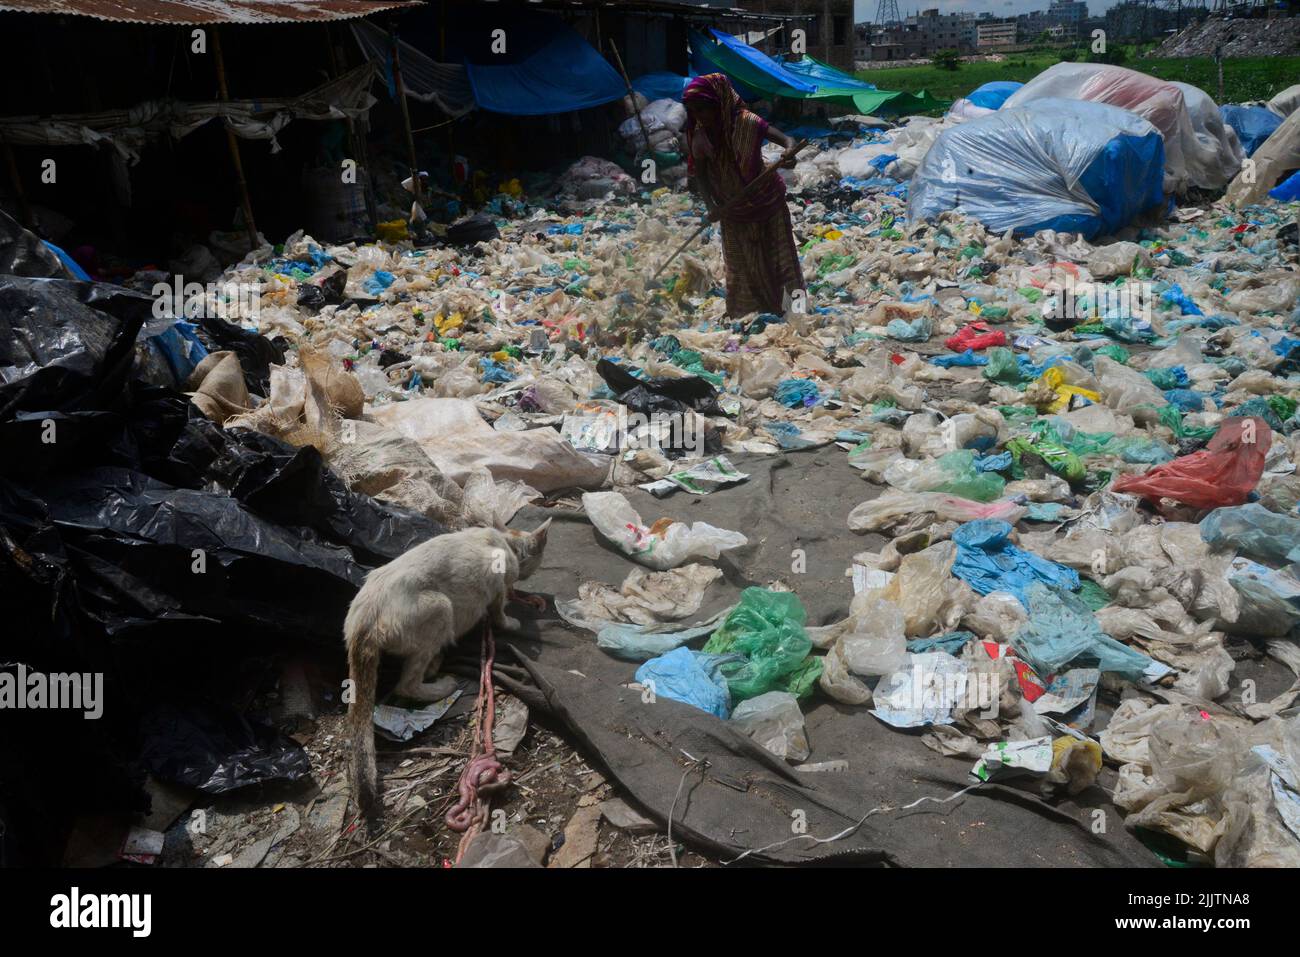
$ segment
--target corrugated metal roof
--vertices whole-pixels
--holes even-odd
[[[0,11],[84,16],[106,21],[176,25],[316,22],[352,19],[395,8],[421,6],[419,0],[0,0]]]

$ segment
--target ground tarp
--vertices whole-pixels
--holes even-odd
[[[521,666],[499,665],[500,678],[514,691],[561,723],[649,815],[664,824],[672,813],[672,835],[730,861],[750,849],[774,846],[744,858],[742,863],[819,863],[903,866],[1151,866],[1156,860],[1122,825],[1110,804],[1110,775],[1076,797],[1047,803],[1036,794],[1036,782],[1018,787],[986,784],[943,804],[925,800],[909,810],[903,807],[924,798],[944,799],[974,784],[970,758],[941,757],[921,743],[920,733],[895,731],[862,709],[839,705],[818,694],[805,707],[812,762],[847,761],[844,771],[796,772],[725,722],[690,706],[662,698],[652,706],[623,685],[632,681],[637,664],[616,659],[597,648],[593,634],[568,627],[553,615],[532,619],[523,611],[525,636],[498,636],[499,644],[513,650]],[[795,586],[812,626],[842,619],[853,591],[846,573],[853,554],[880,540],[844,533],[848,511],[873,493],[834,446],[780,457],[736,456],[736,465],[753,476],[747,482],[703,498],[681,494],[660,501],[635,488],[627,496],[642,513],[745,530],[751,542],[716,561],[724,577],[713,584],[698,618],[734,604],[743,588],[783,579]],[[634,565],[601,539],[583,515],[527,508],[513,525],[529,529],[546,517],[554,517],[544,568],[520,587],[549,594],[573,595],[583,581],[619,582]],[[463,674],[477,671],[476,642],[463,643]],[[806,550],[807,574],[791,574],[791,550]],[[1097,808],[1113,819],[1105,835],[1092,833]],[[808,837],[798,838],[791,829],[796,811],[806,816]],[[839,841],[815,843],[857,825],[873,809],[882,807]],[[708,763],[701,771],[687,757]]]

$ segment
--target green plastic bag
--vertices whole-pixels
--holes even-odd
[[[743,592],[739,603],[705,645],[703,651],[710,654],[739,654],[745,660],[723,663],[720,667],[735,703],[775,690],[786,691],[798,697],[805,697],[810,693],[821,673],[821,659],[810,655],[812,644],[804,629],[806,615],[800,600],[792,593],[749,587]]]
[[[989,360],[982,373],[983,377],[991,381],[1013,386],[1021,384],[1022,377],[1016,357],[1012,350],[1004,347],[992,347],[987,350],[986,354]]]
[[[994,472],[981,472],[974,466],[975,452],[968,450],[959,450],[945,454],[936,461],[949,478],[934,489],[978,502],[988,502],[1000,498],[1005,488],[1005,480]]]

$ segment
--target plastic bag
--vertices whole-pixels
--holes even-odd
[[[1117,672],[1123,677],[1136,681],[1168,673],[1171,669],[1131,649],[1105,634],[1092,611],[1077,597],[1054,590],[1040,583],[1034,583],[1028,588],[1029,620],[1012,638],[1012,646],[1041,675],[1054,675],[1073,661],[1095,662],[1102,672]]]
[[[719,669],[721,660],[718,656],[696,652],[680,647],[662,656],[646,662],[637,669],[634,676],[636,682],[651,689],[654,695],[686,703],[724,719],[731,713],[731,699],[727,684]]]
[[[957,546],[957,554],[951,574],[965,581],[980,595],[1000,591],[1012,593],[1028,607],[1028,588],[1037,581],[1056,588],[1077,590],[1080,583],[1078,572],[1012,545],[1008,538],[1013,529],[1005,521],[980,520],[963,524],[953,534],[953,541]]]
[[[699,558],[716,559],[723,551],[747,545],[749,540],[740,533],[717,528],[702,521],[689,525],[667,519],[660,519],[651,526],[645,526],[637,512],[623,495],[617,492],[584,493],[582,497],[584,509],[599,533],[619,547],[624,554],[643,565],[659,570],[672,569],[686,560]]]
[[[1208,134],[1199,137],[1189,106],[1187,93],[1178,85],[1126,68],[1104,64],[1061,62],[1040,73],[1006,101],[1002,112],[1035,103],[1055,102],[1056,97],[1099,105],[1108,104],[1142,118],[1159,130],[1164,146],[1163,166],[1168,170],[1163,184],[1166,192],[1180,193],[1189,185],[1204,189],[1220,189],[1235,175],[1240,164],[1240,156],[1233,153],[1230,142]],[[1203,119],[1201,125],[1207,127],[1209,122]]]
[[[721,666],[734,700],[741,701],[775,690],[786,690],[798,697],[807,696],[820,674],[822,659],[809,656],[813,644],[804,630],[805,612],[797,596],[789,592],[776,592],[756,587],[744,589],[740,602],[702,649],[708,654],[737,655],[744,660],[728,662]]]
[[[1218,508],[1205,517],[1199,525],[1201,538],[1213,548],[1230,548],[1263,561],[1284,562],[1291,551],[1300,544],[1300,519],[1270,511],[1258,503],[1250,503],[1238,506]]]
[[[1272,431],[1261,417],[1227,419],[1204,449],[1157,466],[1140,476],[1124,476],[1113,482],[1112,491],[1134,493],[1150,499],[1168,498],[1198,508],[1213,508],[1242,504],[1259,481],[1272,440]]]
[[[955,207],[999,234],[1013,228],[1019,235],[1049,229],[1082,233],[1085,238],[1117,231],[1142,212],[1162,203],[1166,148],[1155,126],[1127,110],[1104,104],[1052,98],[1028,106],[1012,108],[1013,97],[1005,108],[941,132],[911,180],[908,204],[909,224],[932,220]]]
[[[844,658],[840,639],[837,639],[823,659],[823,668],[819,680],[819,686],[830,698],[845,704],[864,706],[872,701],[872,690],[850,672]]]
[[[794,696],[784,691],[771,691],[738,703],[729,719],[758,744],[781,759],[797,762],[805,761],[810,754],[803,715]]]
[[[983,518],[999,519],[1014,523],[1026,514],[1024,507],[1011,500],[999,500],[988,503],[981,503],[956,496],[938,492],[913,493],[889,491],[873,499],[859,504],[848,515],[848,527],[855,532],[883,531],[910,519],[920,520],[923,515],[931,514],[938,520],[963,522]]]
[[[963,617],[961,623],[963,627],[982,638],[1000,643],[1007,643],[1011,637],[1028,619],[1028,614],[1019,598],[1007,592],[993,591],[978,598],[971,609]]]

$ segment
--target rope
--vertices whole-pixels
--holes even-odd
[[[491,796],[510,784],[510,772],[497,761],[493,739],[493,727],[495,715],[495,696],[492,677],[495,647],[489,620],[485,620],[480,658],[480,685],[476,708],[476,729],[471,745],[471,755],[458,781],[459,800],[445,815],[447,826],[463,835],[457,850],[456,863],[460,862],[474,836],[484,830],[488,822]]]

